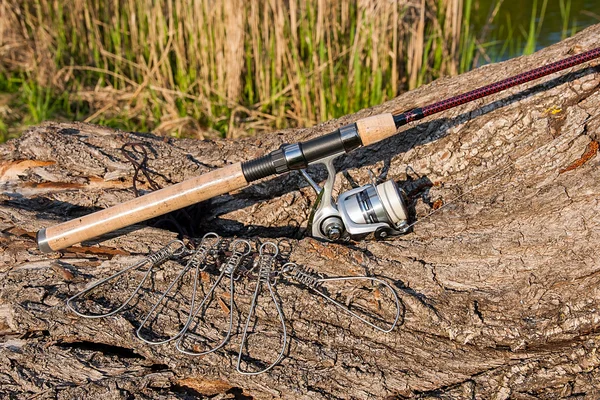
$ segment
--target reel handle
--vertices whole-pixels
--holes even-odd
[[[109,208],[78,218],[40,230],[37,235],[38,248],[45,253],[63,249],[72,245],[163,214],[245,187],[247,183],[241,168],[241,163],[236,163],[214,170],[202,175],[162,189],[147,194]]]

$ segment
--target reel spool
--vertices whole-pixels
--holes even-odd
[[[401,194],[395,181],[389,180],[377,185],[369,184],[341,194],[338,199],[338,208],[346,229],[351,236],[367,233],[374,232],[377,239],[382,239],[390,235],[398,235],[406,232],[402,228],[407,226],[408,214]]]
[[[304,170],[300,171],[318,194],[320,199],[311,217],[310,229],[313,237],[321,238],[327,240],[344,240],[373,233],[377,240],[406,233],[409,229],[408,218],[408,212],[402,194],[397,185],[392,179],[377,185],[374,183],[365,185],[340,194],[336,203],[331,196],[336,175],[333,163],[334,156],[322,161],[328,171],[328,178],[323,188],[319,187]]]

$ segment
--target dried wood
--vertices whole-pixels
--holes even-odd
[[[453,110],[404,128],[403,133],[343,158],[338,164],[357,182],[367,183],[369,169],[398,181],[409,192],[414,217],[421,220],[408,235],[382,242],[362,241],[347,245],[322,243],[304,235],[315,194],[296,172],[199,204],[189,225],[195,236],[212,229],[225,236],[288,239],[294,246],[289,259],[332,275],[369,274],[387,277],[395,286],[404,306],[401,326],[389,334],[382,334],[349,320],[318,299],[294,287],[280,286],[278,290],[293,338],[285,360],[271,372],[254,378],[236,374],[232,357],[240,337],[235,335],[226,351],[195,359],[176,352],[172,345],[149,347],[133,337],[141,310],[101,320],[83,320],[66,311],[65,300],[95,279],[109,275],[175,236],[172,231],[140,225],[53,255],[38,252],[33,235],[39,229],[132,198],[133,168],[118,149],[126,142],[146,142],[154,150],[148,164],[158,184],[168,185],[227,164],[256,157],[283,144],[318,136],[359,118],[383,112],[395,112],[423,105],[598,46],[599,24],[563,42],[527,57],[479,68],[462,76],[442,79],[371,109],[314,127],[231,141],[168,140],[148,134],[124,132],[82,123],[45,123],[0,147],[2,190],[0,212],[0,395],[4,398],[115,398],[167,399],[200,397],[227,398],[307,398],[582,399],[600,398],[600,255],[600,177],[597,152],[600,128],[600,70],[596,64],[585,65]],[[265,352],[279,345],[275,336],[264,343]],[[242,287],[240,305],[246,304],[251,289]],[[338,178],[336,190],[349,189],[348,181]],[[428,213],[444,204],[448,205],[426,219]],[[314,175],[324,180],[323,170]]]

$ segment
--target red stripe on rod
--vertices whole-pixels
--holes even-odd
[[[594,59],[600,57],[600,47],[592,50],[558,61],[506,79],[460,95],[420,108],[395,116],[396,125],[400,126],[406,123],[422,119],[423,118],[458,106],[502,91],[507,89],[551,74],[586,62]]]

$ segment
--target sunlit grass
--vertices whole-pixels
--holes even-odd
[[[10,94],[0,110],[0,140],[16,135],[27,124],[36,124],[48,119],[76,119],[135,131],[149,131],[178,136],[234,137],[289,127],[307,126],[375,105],[442,76],[462,73],[484,62],[494,61],[486,53],[487,46],[498,41],[506,42],[499,55],[529,53],[534,50],[548,0],[535,0],[531,12],[531,23],[527,32],[516,31],[509,21],[496,21],[498,2],[487,23],[501,23],[500,35],[493,37],[487,32],[475,32],[470,20],[474,0],[433,0],[376,2],[336,0],[275,0],[269,1],[205,0],[115,0],[99,2],[88,0],[8,0],[0,4],[0,49],[6,49],[1,54],[0,92]],[[570,0],[560,0],[564,35],[570,34]]]

